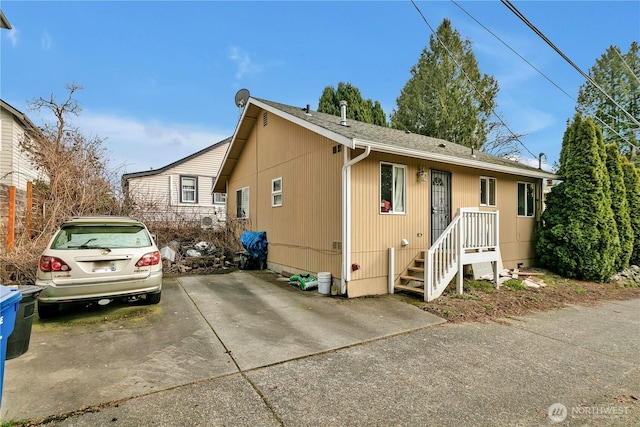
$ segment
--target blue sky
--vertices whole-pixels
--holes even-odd
[[[238,89],[247,88],[253,96],[292,105],[317,107],[323,88],[344,81],[358,87],[364,97],[379,101],[387,115],[397,106],[395,102],[432,33],[410,1],[260,1],[21,1],[2,0],[0,7],[14,29],[0,31],[0,97],[39,124],[48,119],[28,110],[26,100],[54,95],[61,100],[66,96],[65,84],[73,82],[84,87],[76,96],[84,111],[72,122],[87,135],[104,138],[110,166],[126,173],[161,167],[232,135],[239,117],[233,98]],[[420,1],[416,3],[434,30],[446,16],[465,39],[470,38],[481,71],[494,76],[500,85],[497,110],[514,132],[528,134],[522,141],[533,154],[545,152],[549,165],[557,161],[567,120],[573,116],[575,103],[477,23],[466,12],[482,23],[575,99],[585,79],[502,4],[497,1]],[[586,72],[611,44],[618,46],[626,53],[632,41],[640,41],[640,1],[513,1],[514,5],[576,64]],[[537,161],[523,149],[523,154],[537,165]]]

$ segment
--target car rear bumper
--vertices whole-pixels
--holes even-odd
[[[39,295],[38,300],[44,303],[56,303],[112,298],[128,297],[143,294],[160,292],[162,289],[162,271],[153,272],[144,279],[136,280],[130,280],[118,282],[112,282],[101,284],[84,284],[56,286],[52,281],[37,279],[35,284],[39,286],[45,287]]]

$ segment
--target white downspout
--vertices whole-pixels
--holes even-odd
[[[350,167],[354,164],[364,159],[370,154],[371,146],[365,146],[365,151],[353,159],[349,159],[350,150],[344,149],[344,164],[342,168],[342,262],[341,283],[340,294],[346,294],[346,283],[350,281],[351,271],[351,204],[351,186]]]

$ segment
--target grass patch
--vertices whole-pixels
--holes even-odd
[[[474,290],[486,293],[492,293],[497,292],[492,282],[484,280],[469,280],[464,282],[464,290],[465,292]]]
[[[514,290],[523,290],[525,289],[525,285],[520,281],[518,280],[512,279],[503,283],[503,286],[509,289]]]
[[[579,287],[575,289],[575,292],[580,295],[584,295],[587,294],[587,290],[583,288]]]

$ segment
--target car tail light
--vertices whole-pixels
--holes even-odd
[[[71,267],[62,260],[56,257],[46,256],[41,256],[39,263],[39,269],[43,272],[66,271],[71,271]]]
[[[153,251],[155,252],[150,252],[144,255],[136,262],[135,266],[137,267],[150,266],[159,264],[161,259],[159,251]]]

